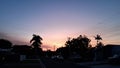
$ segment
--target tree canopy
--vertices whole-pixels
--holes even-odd
[[[0,39],[0,48],[11,48],[12,44],[9,40],[4,39]]]
[[[34,45],[34,49],[36,47],[41,47],[42,42],[40,41],[43,40],[39,35],[37,35],[33,34],[33,38],[30,40],[30,44],[31,42],[33,47]]]
[[[90,43],[91,41],[88,37],[84,35],[84,36],[81,35],[76,38],[71,38],[73,39],[70,38],[67,40],[65,44],[67,48],[68,46],[69,50],[70,53],[75,53],[79,54],[84,57],[84,56],[87,52],[89,49],[90,46],[91,48]]]

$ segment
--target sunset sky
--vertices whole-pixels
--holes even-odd
[[[120,0],[0,0],[0,38],[8,39],[9,40],[14,44],[25,44],[30,45],[30,43],[29,42],[32,37],[32,34],[36,34],[41,36],[43,39],[43,43],[42,47],[45,49],[53,49],[53,46],[58,47],[64,46],[65,42],[66,41],[68,37],[75,38],[73,37],[78,37],[80,34],[85,35],[92,40],[91,43],[94,47],[96,43],[97,42],[93,39],[96,34],[100,34],[103,39],[102,42],[105,44],[120,44]]]

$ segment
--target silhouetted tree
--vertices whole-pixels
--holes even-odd
[[[79,54],[80,54],[84,59],[87,52],[90,47],[89,43],[90,43],[91,40],[88,38],[86,37],[88,36],[83,35],[85,36],[80,35],[79,37],[71,39],[68,39],[68,42],[67,40],[65,44],[66,46],[67,47],[68,47],[70,51],[69,51],[72,55],[73,52]]]
[[[95,40],[97,40],[97,44],[98,46],[99,40],[102,40],[102,37],[101,36],[97,34],[95,37]]]
[[[97,49],[98,47],[98,49],[103,47],[105,45],[101,42],[99,42],[96,47]]]
[[[0,48],[11,48],[12,44],[11,42],[5,39],[0,39]]]
[[[68,55],[67,57],[71,55],[71,44],[72,46],[71,38],[69,37],[65,44],[67,48],[65,49],[67,53],[68,52],[67,56]],[[64,53],[62,49],[60,48],[58,48],[57,51],[59,52],[63,52]]]
[[[103,55],[103,48],[104,44],[101,42],[99,41],[103,39],[102,38],[101,36],[97,34],[94,38],[95,38],[96,41],[97,39],[97,45],[95,46],[94,53],[94,61],[101,60]]]
[[[69,51],[68,47],[61,47],[57,49],[56,52],[58,54],[63,56],[65,60],[66,59],[69,57]]]
[[[54,51],[48,50],[45,52],[45,56],[49,58],[50,58],[56,53]]]
[[[103,59],[103,51],[104,53],[103,49],[104,45],[102,42],[100,42],[96,45],[95,50],[94,61],[101,60]]]
[[[0,49],[4,49],[8,49],[12,47],[12,43],[9,41],[5,39],[0,39]],[[11,53],[8,51],[2,51],[0,50],[0,63],[2,63],[6,60],[7,56],[6,55]],[[4,59],[3,60],[3,58],[4,58]]]
[[[33,34],[33,37],[30,41],[31,44],[32,42],[32,46],[35,48],[37,48],[41,47],[42,42],[40,41],[43,40],[39,35],[37,35]]]
[[[33,34],[33,37],[30,41],[30,43],[32,43],[33,48],[34,46],[33,51],[35,51],[36,54],[42,54],[41,44],[42,44],[41,40],[44,40],[38,35]]]
[[[71,45],[71,38],[69,37],[65,44],[67,48],[68,47]]]

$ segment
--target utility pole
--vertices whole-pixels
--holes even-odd
[[[55,47],[56,49],[55,44],[53,47],[53,48],[55,52]]]

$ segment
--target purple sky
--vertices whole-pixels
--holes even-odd
[[[3,38],[8,39],[14,43],[15,44],[26,44],[30,45],[29,42],[29,41],[32,37],[32,33],[40,35],[43,39],[43,47],[50,49],[53,48],[54,44],[57,47],[64,46],[64,44],[68,37],[77,37],[81,34],[84,34],[88,36],[93,41],[91,42],[94,46],[96,44],[93,36],[97,35],[95,34],[100,34],[103,38],[103,42],[106,44],[120,44],[120,19],[120,0],[0,0],[0,38]]]

